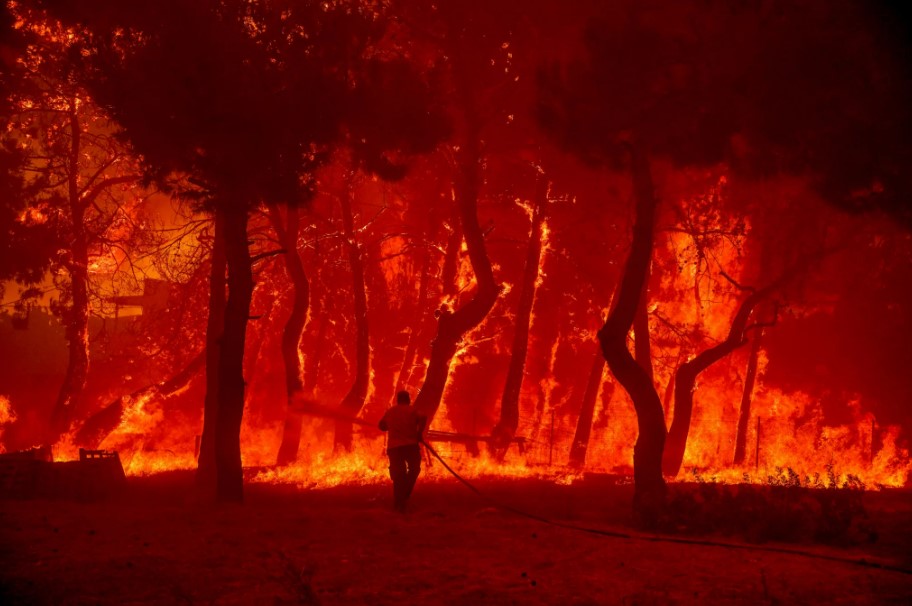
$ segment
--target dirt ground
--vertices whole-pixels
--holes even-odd
[[[244,506],[208,506],[188,499],[191,475],[178,473],[131,480],[126,493],[116,500],[99,503],[0,499],[0,604],[267,604],[380,605],[427,604],[478,605],[535,604],[912,604],[912,575],[824,559],[769,552],[606,537],[555,527],[498,510],[454,481],[419,481],[407,515],[391,512],[389,486],[348,486],[303,492],[282,486],[249,484]],[[583,481],[565,487],[540,480],[487,480],[478,487],[502,501],[556,520],[630,533],[630,488]],[[912,570],[912,497],[907,490],[866,494],[866,506],[879,533],[877,542],[842,547],[806,544],[784,545],[828,556],[882,562]],[[711,536],[702,538],[732,542],[738,539]],[[769,542],[755,547],[783,547]]]

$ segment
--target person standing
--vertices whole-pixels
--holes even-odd
[[[406,504],[420,473],[421,461],[420,443],[427,419],[411,406],[410,394],[406,391],[399,391],[396,397],[397,404],[388,409],[379,422],[379,429],[388,433],[387,453],[389,460],[389,471],[393,486],[393,508],[399,512],[405,512]]]

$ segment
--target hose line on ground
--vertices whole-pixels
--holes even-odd
[[[692,539],[658,535],[636,534],[595,528],[557,521],[507,505],[485,494],[451,468],[443,458],[423,439],[422,444],[443,466],[455,478],[475,494],[502,510],[548,525],[602,536],[650,542],[662,542],[688,545],[709,546],[722,548],[792,555],[836,562],[912,575],[912,570],[891,564],[873,561],[863,558],[851,558],[817,553],[783,547],[761,546],[696,539]]]

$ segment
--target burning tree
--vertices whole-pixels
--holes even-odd
[[[772,8],[759,14],[721,6],[707,7],[686,3],[658,14],[632,8],[623,15],[614,11],[589,25],[585,37],[588,59],[543,73],[542,122],[555,138],[588,161],[612,164],[625,149],[634,183],[635,216],[631,249],[617,298],[599,337],[610,368],[634,401],[640,429],[634,460],[638,502],[653,510],[662,499],[661,458],[666,436],[661,404],[647,369],[634,361],[627,348],[627,334],[635,318],[652,255],[655,224],[655,197],[649,158],[663,156],[684,167],[710,167],[727,158],[737,176],[814,172],[818,189],[833,203],[892,207],[895,194],[906,189],[905,180],[893,163],[896,156],[875,166],[846,150],[859,150],[858,139],[895,149],[897,139],[869,121],[877,106],[890,102],[887,87],[877,79],[873,48],[857,34],[853,39],[862,55],[848,56],[843,40],[852,11],[806,9],[778,12]],[[686,418],[686,393],[691,388],[690,371],[703,361],[686,365],[684,385],[677,384],[682,414]],[[702,35],[670,26],[674,23],[700,23]],[[823,115],[814,99],[838,99],[827,106],[834,115]],[[865,93],[858,96],[848,82],[853,79],[867,83]],[[860,104],[871,110],[861,113],[845,111]],[[815,44],[808,45],[807,31],[816,32]],[[863,116],[860,122],[845,121],[845,115]],[[835,72],[820,67],[837,64],[844,66]],[[680,440],[675,440],[675,452],[681,451]],[[820,53],[831,54],[822,62]]]
[[[247,233],[248,212],[261,202],[303,205],[314,192],[314,170],[328,159],[330,149],[339,141],[345,122],[365,109],[363,90],[350,88],[349,73],[361,73],[366,50],[381,30],[381,15],[368,5],[353,11],[323,3],[308,3],[281,10],[271,5],[215,0],[191,5],[163,3],[152,7],[124,7],[114,2],[106,11],[86,10],[63,2],[56,14],[83,22],[91,34],[85,48],[90,68],[86,78],[99,99],[123,127],[125,134],[142,154],[150,174],[162,181],[175,174],[186,175],[215,217],[215,239],[211,279],[207,374],[210,380],[202,439],[199,476],[203,484],[216,486],[220,500],[241,500],[242,484],[239,434],[244,402],[243,362],[246,328],[254,285]],[[355,151],[376,170],[400,170],[384,154],[400,142],[368,137],[389,126],[372,120],[371,130],[356,139]],[[413,131],[426,138],[419,126]]]
[[[36,27],[23,34],[31,37],[19,65],[16,85],[10,89],[12,106],[8,124],[21,162],[19,169],[24,189],[19,199],[27,202],[21,224],[43,230],[49,250],[36,257],[50,272],[59,297],[51,306],[65,324],[69,355],[66,374],[55,404],[44,443],[55,444],[70,428],[76,414],[83,414],[81,399],[89,372],[89,318],[93,308],[99,308],[106,293],[95,274],[113,272],[128,255],[142,252],[145,244],[152,244],[141,215],[144,195],[135,189],[141,176],[130,149],[117,139],[117,128],[91,98],[80,80],[70,59],[80,43],[79,34],[58,24],[27,21]],[[40,291],[32,289],[26,293],[36,298]]]
[[[548,441],[548,460],[627,473],[632,449],[638,511],[651,520],[661,511],[665,480],[693,465],[712,465],[729,449],[746,461],[755,417],[786,428],[791,420],[769,418],[775,375],[787,361],[780,324],[768,328],[747,357],[746,340],[775,315],[786,322],[802,318],[828,290],[829,266],[811,262],[841,239],[870,252],[876,243],[831,209],[823,212],[816,199],[855,210],[880,209],[904,221],[901,138],[870,116],[896,110],[895,87],[879,72],[880,51],[862,34],[850,34],[843,9],[766,5],[756,10],[693,1],[666,6],[584,3],[573,11],[515,2],[286,3],[225,0],[134,7],[106,1],[90,10],[74,1],[17,3],[47,7],[72,27],[73,83],[92,93],[141,155],[144,177],[171,191],[212,224],[199,239],[209,261],[192,264],[196,295],[209,291],[206,352],[171,366],[208,368],[199,479],[226,499],[241,498],[239,431],[252,443],[245,462],[295,462],[310,401],[335,402],[335,452],[367,446],[338,465],[379,449],[379,441],[355,440],[349,417],[371,418],[395,388],[422,388],[416,404],[432,417],[445,404],[446,420],[465,442],[489,431],[497,458],[509,459],[506,447],[520,435],[534,445],[519,457],[542,462],[541,443]],[[427,161],[410,161],[447,135],[434,94],[443,91],[454,135]],[[131,385],[124,400],[169,397]],[[4,182],[20,201],[29,182],[7,177]],[[270,423],[283,422],[281,445],[270,443]],[[842,68],[830,71],[820,55],[838,58]],[[189,421],[181,439],[192,443],[195,421]],[[314,423],[307,437],[318,437],[328,425]],[[574,47],[584,24],[583,59]],[[22,208],[8,212],[18,231]],[[182,20],[161,19],[166,11],[180,12]],[[848,95],[847,79],[865,91]],[[541,125],[559,149],[541,140]],[[21,149],[5,156],[17,167]]]

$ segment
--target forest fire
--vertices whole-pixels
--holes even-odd
[[[91,596],[78,561],[48,589],[24,563],[0,566],[0,602],[38,603],[220,601],[222,591],[189,577],[165,596],[128,545],[145,523],[172,542],[159,556],[182,554],[195,533],[224,548],[228,528],[254,544],[258,527],[274,542],[259,554],[276,585],[267,596],[256,573],[230,603],[403,603],[395,595],[414,595],[414,603],[682,603],[761,599],[737,566],[708,551],[751,550],[782,576],[791,559],[826,562],[845,583],[827,593],[798,571],[776,598],[761,566],[762,601],[826,602],[853,595],[862,573],[842,575],[835,566],[875,569],[882,586],[871,604],[903,595],[912,560],[898,548],[912,529],[912,380],[912,179],[912,58],[904,19],[885,4],[812,2],[601,1],[483,0],[165,0],[149,3],[12,0],[0,4],[0,515],[14,523],[0,537],[36,561],[89,549],[59,530],[109,524],[102,550],[143,585],[106,579]],[[631,554],[633,588],[605,568],[590,577],[547,553],[586,553],[586,539],[653,546],[685,567],[655,583],[647,552]],[[497,573],[466,569],[444,594],[410,576],[451,578],[426,553],[447,543],[453,560],[474,561],[480,552],[466,537],[483,532],[517,557],[542,559],[513,574],[500,559],[487,562]],[[733,577],[731,594],[692,584],[692,563],[673,548]],[[351,576],[342,565],[379,549],[388,566],[403,556],[403,568]],[[554,567],[569,576],[530,601],[539,574]],[[296,509],[333,523],[303,531],[295,522]],[[553,550],[522,544],[510,532],[537,539],[541,524]],[[833,552],[762,545],[768,542],[810,544]],[[231,560],[215,575],[224,580],[245,565]],[[411,543],[410,523],[434,540]],[[597,586],[610,576],[614,593],[603,599]],[[353,529],[337,541],[332,528]]]

